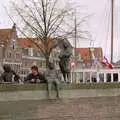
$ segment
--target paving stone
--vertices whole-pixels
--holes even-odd
[[[34,101],[36,100],[30,101],[18,101],[4,102],[0,102],[0,120],[120,120],[120,97],[105,97],[93,98],[87,97],[89,98],[72,99],[56,100],[40,100]]]

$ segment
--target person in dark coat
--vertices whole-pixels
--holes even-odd
[[[46,82],[43,74],[38,71],[38,67],[34,65],[34,66],[31,67],[31,73],[27,75],[27,76],[24,81],[26,83],[45,83]]]
[[[19,75],[17,75],[15,71],[11,69],[10,65],[6,64],[2,66],[4,67],[3,68],[4,72],[2,73],[0,78],[1,82],[7,82],[12,83],[19,82],[19,78],[20,79]]]

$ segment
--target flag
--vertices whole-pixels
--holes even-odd
[[[104,55],[104,57],[103,62],[105,66],[106,67],[110,69],[113,69],[113,66],[112,65]]]
[[[71,62],[71,68],[74,69],[75,67],[75,62]]]
[[[109,63],[107,58],[104,56],[103,61],[104,63],[108,64]]]

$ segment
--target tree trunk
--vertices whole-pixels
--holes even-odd
[[[49,62],[49,55],[48,55],[45,57],[46,61],[46,68],[48,68]]]

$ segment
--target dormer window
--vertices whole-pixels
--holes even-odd
[[[28,55],[28,48],[22,48],[22,52],[24,55]]]

